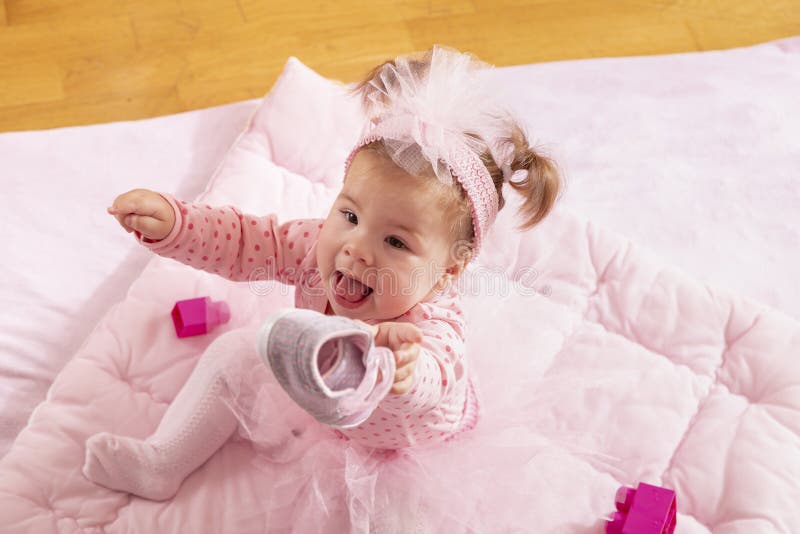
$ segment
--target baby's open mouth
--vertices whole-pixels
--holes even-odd
[[[333,291],[337,297],[351,304],[355,304],[359,303],[368,297],[373,292],[373,288],[366,285],[352,277],[338,270],[334,272],[333,281]]]

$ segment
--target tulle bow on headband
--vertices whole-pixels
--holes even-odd
[[[503,173],[504,180],[524,178],[525,171],[511,171],[515,146],[508,137],[510,116],[495,104],[480,70],[490,66],[466,54],[438,46],[426,54],[399,57],[392,63],[385,64],[367,88],[366,112],[371,118],[358,144],[348,159],[347,167],[359,148],[376,140],[382,140],[393,162],[411,174],[418,175],[432,168],[438,179],[449,186],[457,178],[470,201],[475,235],[473,259],[477,254],[482,240],[495,218],[498,210],[498,197],[492,178],[479,155],[487,149]]]

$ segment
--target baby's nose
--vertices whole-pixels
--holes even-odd
[[[345,255],[353,258],[357,261],[366,265],[370,265],[372,262],[372,258],[368,251],[368,248],[362,245],[358,245],[354,243],[348,243],[344,248],[344,253]]]

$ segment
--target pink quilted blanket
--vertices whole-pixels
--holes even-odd
[[[800,347],[800,323],[781,313],[699,282],[660,262],[624,238],[559,208],[541,225],[524,235],[512,231],[514,206],[505,208],[479,261],[464,275],[463,286],[469,330],[468,353],[482,394],[483,414],[477,429],[457,442],[391,456],[351,447],[331,433],[299,458],[283,464],[254,463],[254,453],[245,441],[233,440],[186,481],[172,502],[151,502],[95,486],[81,475],[85,438],[102,430],[144,438],[151,433],[211,337],[177,340],[167,314],[176,300],[205,294],[229,302],[233,321],[223,329],[256,326],[270,310],[291,304],[291,290],[275,283],[233,284],[162,258],[153,258],[122,302],[110,310],[60,375],[0,465],[0,522],[5,532],[601,532],[601,518],[611,510],[617,485],[641,480],[675,488],[679,504],[678,533],[800,532],[800,368],[794,363]],[[213,204],[233,203],[252,213],[278,212],[282,219],[322,215],[335,194],[344,159],[357,134],[358,114],[339,86],[320,77],[293,59],[228,155],[201,200]]]

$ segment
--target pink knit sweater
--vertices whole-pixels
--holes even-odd
[[[317,267],[316,246],[323,219],[294,220],[279,224],[274,215],[254,216],[241,213],[237,208],[190,204],[162,194],[175,210],[176,222],[170,234],[161,241],[148,242],[137,236],[142,244],[158,254],[234,281],[276,280],[295,287],[295,306],[325,313],[328,304]],[[423,339],[412,388],[404,394],[389,394],[367,420],[358,427],[336,432],[344,439],[353,439],[369,446],[391,449],[444,440],[475,425],[478,413],[477,395],[468,374],[464,354],[464,321],[456,289],[416,305],[394,321],[412,322],[423,331]]]

